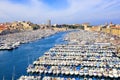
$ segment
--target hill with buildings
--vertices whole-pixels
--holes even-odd
[[[14,21],[16,22],[13,22],[9,23],[11,22],[7,23],[9,22],[3,23],[1,23],[0,26],[0,34],[3,34],[1,35],[5,34],[19,32],[29,30],[35,30],[40,28],[40,26],[29,21]]]

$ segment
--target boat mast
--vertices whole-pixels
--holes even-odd
[[[4,76],[3,75],[3,80],[5,80]]]
[[[28,57],[28,66],[29,64],[29,55]]]
[[[16,80],[14,79],[15,75],[15,65],[13,68],[12,80]]]

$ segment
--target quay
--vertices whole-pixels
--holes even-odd
[[[31,76],[30,75],[35,75],[31,79],[37,77],[38,76],[42,78],[36,80],[81,80],[79,79],[88,80],[99,80],[97,79],[103,80],[110,79],[114,79],[118,80],[120,77],[120,59],[117,55],[116,47],[111,43],[109,39],[112,37],[107,35],[106,34],[94,32],[90,32],[81,30],[79,31],[70,33],[65,36],[64,40],[66,40],[69,42],[66,44],[62,44],[56,45],[48,51],[44,53],[44,55],[38,58],[38,59],[28,66],[27,71],[27,72],[29,75],[30,76],[25,77],[21,77],[17,80],[24,80]]]
[[[46,30],[37,29],[39,30],[26,31],[12,34],[0,35],[0,50],[10,50],[14,49],[18,47],[22,44],[34,41],[40,39],[45,38],[43,37],[47,37],[54,34],[58,32],[58,31],[53,30],[49,29],[44,29]]]

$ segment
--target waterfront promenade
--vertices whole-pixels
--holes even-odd
[[[21,44],[26,43],[37,40],[42,38],[47,37],[56,33],[57,32],[59,32],[54,30],[49,29],[45,29],[41,30],[43,29],[37,29],[39,30],[34,30],[21,32],[12,34],[0,35],[0,50],[5,50],[6,49],[7,50],[16,48]]]
[[[120,60],[118,56],[117,55],[116,47],[109,39],[113,38],[113,37],[103,33],[93,32],[86,31],[82,30],[78,30],[80,31],[72,32],[70,33],[65,36],[64,40],[68,41],[68,44],[62,44],[56,45],[48,51],[44,53],[44,55],[39,57],[36,61],[34,61],[32,65],[30,64],[27,69],[27,74],[28,72],[29,76],[22,76],[18,79],[20,80],[29,79],[41,78],[37,80],[81,80],[79,79],[86,80],[108,80],[112,79],[118,80],[120,77]],[[33,76],[30,75],[35,75]]]

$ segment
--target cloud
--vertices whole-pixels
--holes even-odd
[[[119,9],[120,5],[120,1],[116,0],[82,0],[67,0],[66,1],[64,5],[60,4],[65,2],[60,2],[60,1],[56,2],[56,5],[52,6],[50,6],[51,4],[43,2],[43,0],[28,0],[25,2],[22,0],[22,2],[20,2],[17,0],[19,2],[14,2],[15,0],[14,1],[8,0],[1,0],[0,3],[0,21],[10,21],[21,20],[25,20],[29,21],[29,20],[36,23],[47,23],[45,22],[49,19],[51,19],[53,23],[72,23],[70,24],[77,23],[81,23],[85,21],[92,22],[92,20],[94,25],[96,19],[96,22],[100,20],[106,21],[113,20],[119,20],[120,18],[120,13]],[[57,5],[60,6],[64,6],[61,8],[55,7],[53,7]],[[66,0],[61,0],[61,1],[65,1]]]

